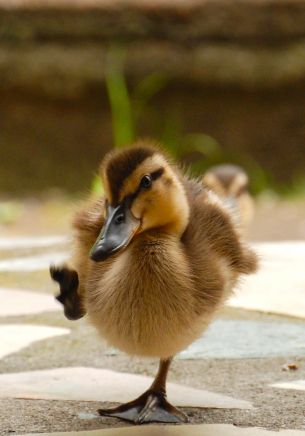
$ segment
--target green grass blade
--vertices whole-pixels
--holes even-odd
[[[135,130],[131,102],[126,82],[124,76],[124,56],[122,50],[114,49],[109,52],[107,59],[105,79],[107,91],[110,103],[112,119],[114,146],[119,147],[132,143],[135,139]]]

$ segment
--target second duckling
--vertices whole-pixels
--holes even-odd
[[[204,175],[202,179],[204,186],[210,189],[231,207],[232,211],[241,227],[244,231],[246,231],[253,218],[254,214],[254,202],[249,190],[249,179],[247,174],[244,169],[237,165],[229,164],[222,164],[209,168],[208,170]]]

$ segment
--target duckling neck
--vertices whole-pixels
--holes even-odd
[[[180,188],[175,197],[173,202],[171,202],[168,213],[169,218],[167,222],[159,228],[161,232],[176,236],[180,238],[186,229],[188,225],[190,216],[190,209],[186,194],[184,191],[182,184],[179,188]]]

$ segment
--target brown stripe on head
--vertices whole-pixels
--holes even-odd
[[[126,180],[144,160],[154,155],[158,150],[152,146],[133,146],[133,147],[109,153],[102,163],[102,172],[106,194],[111,204],[114,205],[118,204],[121,190]]]

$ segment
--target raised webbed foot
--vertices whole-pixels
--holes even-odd
[[[60,287],[60,291],[59,295],[55,297],[59,302],[63,304],[64,308],[64,313],[66,317],[70,320],[75,320],[79,319],[85,315],[85,311],[82,305],[81,299],[77,291],[79,284],[78,275],[76,271],[70,269],[65,266],[56,266],[52,265],[50,268],[50,274],[53,280],[59,283]]]
[[[98,411],[100,415],[114,417],[140,424],[153,422],[172,423],[177,423],[188,422],[188,417],[181,411],[173,406],[167,401],[165,393],[148,390],[138,398],[135,400],[111,409],[99,409]]]

